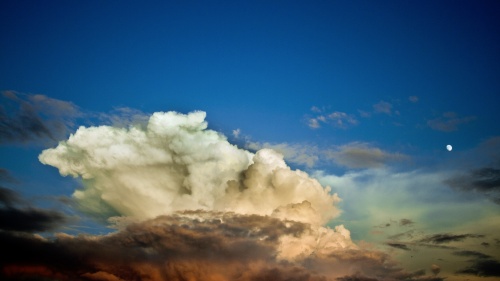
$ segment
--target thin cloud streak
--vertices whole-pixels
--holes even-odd
[[[25,143],[36,141],[54,142],[59,140],[67,135],[75,117],[80,115],[79,110],[75,105],[69,102],[53,99],[43,95],[31,95],[19,93],[12,91],[4,91],[1,96],[2,104],[0,107],[0,143],[14,143],[18,142]]]
[[[337,164],[349,168],[379,168],[384,166],[388,163],[408,159],[408,156],[398,153],[391,153],[384,151],[379,148],[368,145],[370,144],[359,142],[354,142],[340,146],[327,152],[327,157]]]
[[[445,112],[439,117],[427,121],[427,125],[432,129],[437,131],[446,132],[450,132],[457,131],[460,125],[466,124],[478,119],[474,116],[459,117],[455,112]]]

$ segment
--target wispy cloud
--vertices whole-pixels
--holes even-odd
[[[417,103],[419,101],[419,97],[417,96],[410,96],[409,95],[408,100],[413,103]]]
[[[410,157],[400,153],[394,153],[388,152],[367,143],[358,142],[354,142],[339,146],[324,148],[320,148],[314,145],[295,143],[280,143],[256,142],[248,141],[245,146],[248,149],[255,151],[265,148],[269,148],[281,153],[288,162],[304,166],[311,168],[315,166],[319,163],[331,163],[332,161],[338,165],[349,168],[363,169],[370,168],[381,168],[389,164],[405,160]]]
[[[311,116],[306,117],[307,123],[310,129],[315,129],[320,128],[323,124],[327,124],[332,126],[336,128],[346,129],[347,128],[358,124],[358,121],[354,115],[339,111],[327,112],[314,106],[310,109],[315,115],[311,117]]]
[[[472,264],[465,268],[458,270],[457,273],[462,274],[467,274],[479,276],[484,277],[500,277],[500,262],[494,259],[490,256],[476,251],[459,251],[452,253],[457,256],[461,256],[473,259],[468,261]]]
[[[475,169],[465,174],[457,175],[445,181],[449,186],[456,190],[467,192],[476,192],[484,195],[491,200],[497,204],[500,204],[500,169],[495,167],[484,167],[479,169]]]
[[[428,126],[434,130],[445,132],[449,132],[456,131],[460,125],[466,124],[475,120],[477,118],[474,116],[459,117],[455,112],[445,112],[439,117],[427,121]]]
[[[371,146],[367,143],[357,142],[353,142],[328,151],[327,156],[333,161],[339,165],[351,168],[375,168],[382,167],[388,163],[408,159],[408,156],[398,153],[392,153],[384,151],[379,148]]]
[[[124,128],[132,126],[146,126],[150,115],[138,110],[133,108],[125,107],[115,107],[111,112],[107,113],[87,113],[90,115],[95,115],[100,122],[100,124],[110,125],[116,127],[124,127]]]
[[[377,113],[383,113],[389,115],[391,115],[393,106],[391,103],[385,101],[381,101],[373,105],[374,112]]]
[[[274,150],[282,154],[288,162],[296,164],[303,165],[309,167],[313,167],[320,159],[321,150],[317,146],[311,145],[298,144],[278,143],[275,144],[266,142],[262,143],[258,142],[249,142],[246,144],[246,148],[255,151],[265,148],[269,148]]]
[[[467,250],[462,250],[464,251],[457,251],[453,253],[454,255],[467,257],[471,257],[484,259],[487,258],[491,258],[491,256],[484,254],[480,252]]]
[[[241,131],[239,128],[232,131],[232,133],[233,137],[237,139],[240,137]]]
[[[5,231],[34,232],[53,230],[64,223],[68,221],[67,217],[59,211],[36,208],[31,206],[16,192],[10,189],[0,187],[0,230]]]
[[[442,234],[436,234],[428,236],[419,240],[419,242],[427,243],[440,244],[462,241],[468,238],[480,238],[484,237],[484,235],[472,234],[451,234],[446,233]]]
[[[8,182],[10,183],[17,182],[17,181],[11,174],[7,169],[0,168],[0,182]]]
[[[53,99],[43,95],[32,95],[19,93],[12,91],[4,91],[0,97],[2,104],[0,107],[0,143],[15,142],[27,143],[27,142],[40,140],[53,142],[65,137],[73,123],[73,119],[80,114],[78,108],[70,102]]]
[[[399,223],[400,226],[410,226],[414,224],[415,222],[409,219],[401,219]]]
[[[411,250],[407,245],[403,243],[389,242],[385,244],[391,247],[407,251],[410,251]]]

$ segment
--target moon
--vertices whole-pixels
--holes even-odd
[[[448,144],[446,147],[447,150],[450,151],[452,150],[452,146]]]

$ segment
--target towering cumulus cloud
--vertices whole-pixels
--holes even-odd
[[[120,128],[108,126],[92,127],[81,127],[66,141],[60,142],[57,147],[43,151],[39,158],[42,163],[57,167],[62,175],[82,178],[83,187],[73,193],[84,212],[115,222],[126,221],[117,232],[104,236],[59,236],[53,241],[31,238],[28,242],[44,249],[59,249],[66,257],[78,256],[83,263],[77,276],[85,280],[215,280],[333,280],[337,278],[414,278],[390,262],[387,255],[377,251],[361,249],[351,241],[350,232],[341,225],[330,229],[324,225],[340,213],[335,204],[341,199],[303,172],[289,168],[279,153],[269,149],[263,149],[254,154],[230,144],[223,135],[207,128],[204,112],[195,112],[185,115],[174,112],[152,114],[147,124]],[[39,266],[44,269],[74,278],[75,270],[66,271],[51,263],[53,256]],[[20,269],[12,264],[6,272],[15,275]],[[16,236],[13,243],[22,238]]]
[[[207,128],[204,112],[195,112],[185,115],[173,112],[152,114],[146,127],[115,128],[108,126],[81,128],[66,141],[62,142],[55,148],[45,150],[39,157],[41,162],[58,168],[61,174],[82,178],[85,189],[74,192],[74,196],[86,211],[98,215],[109,215],[116,214],[142,220],[183,210],[205,210],[232,211],[243,214],[271,215],[278,217],[292,217],[296,220],[320,225],[339,214],[334,204],[340,199],[303,172],[291,170],[285,163],[282,156],[272,150],[261,150],[254,155],[229,143],[224,136]]]

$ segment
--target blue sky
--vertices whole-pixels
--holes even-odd
[[[153,112],[175,111],[184,114],[196,111],[205,111],[209,129],[226,136],[229,142],[252,153],[270,147],[283,154],[288,167],[302,170],[339,195],[342,201],[335,203],[343,213],[326,224],[330,227],[343,223],[356,243],[370,243],[387,252],[407,270],[418,270],[439,262],[422,259],[416,262],[408,257],[435,255],[436,248],[421,245],[429,235],[447,234],[454,251],[439,253],[443,260],[455,260],[456,268],[438,264],[442,271],[438,277],[483,279],[476,276],[484,260],[497,262],[500,258],[497,232],[500,218],[499,196],[500,100],[500,4],[495,1],[226,1],[146,1],[142,3],[135,1],[1,1],[0,6],[0,81],[2,119],[0,150],[1,186],[16,191],[40,208],[53,208],[73,218],[57,231],[99,233],[110,231],[102,221],[75,207],[75,190],[89,188],[93,183],[60,175],[61,163],[42,165],[38,157],[44,149],[54,148],[81,127],[105,125],[115,128],[146,123]],[[463,255],[455,254],[461,249],[478,260],[467,273],[456,273],[468,266]],[[498,271],[485,271],[484,279],[499,277]],[[404,240],[396,233],[414,232]],[[471,244],[477,235],[481,236],[481,243]],[[452,151],[445,150],[448,143],[454,147]]]

